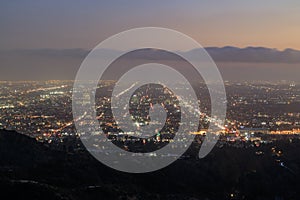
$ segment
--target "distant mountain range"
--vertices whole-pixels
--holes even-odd
[[[206,50],[210,55],[216,62],[245,62],[280,63],[300,63],[300,50],[295,50],[289,48],[281,51],[274,48],[258,47],[248,47],[242,48],[231,46],[226,46],[224,47],[205,47]],[[52,57],[63,58],[61,57],[70,58],[83,58],[91,51],[79,48],[74,49],[28,49],[5,51],[0,51],[0,55],[13,54],[17,55],[30,56]],[[143,51],[136,55],[136,58],[142,59],[147,59],[151,53],[152,49],[149,48]],[[116,50],[98,49],[102,53],[108,54],[117,52]],[[184,53],[190,54],[197,55],[200,49],[193,49]]]
[[[252,47],[240,48],[229,46],[224,47],[209,47],[205,48],[210,55],[215,61],[220,62],[247,62],[270,63],[300,63],[300,51],[292,49],[287,49],[280,51],[276,49],[261,47]],[[188,52],[191,53],[196,53],[197,49]]]
[[[210,55],[217,64],[222,75],[225,80],[285,80],[300,81],[300,51],[292,49],[279,50],[271,48],[259,47],[250,47],[242,48],[228,46],[224,47],[207,47],[205,48]],[[0,80],[43,80],[74,79],[79,68],[82,62],[90,50],[76,48],[78,49],[29,49],[0,51],[0,65],[1,69]],[[155,58],[173,61],[179,59],[167,53],[160,54],[158,58],[154,49],[144,49],[131,56],[127,57],[128,60],[137,59],[152,60],[152,55],[156,54]],[[99,49],[99,51],[105,55],[109,55],[116,52],[116,50]],[[200,49],[194,49],[183,53],[197,56]]]

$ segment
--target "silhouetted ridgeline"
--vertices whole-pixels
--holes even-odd
[[[205,158],[201,160],[197,159],[197,147],[190,148],[188,152],[191,158],[179,160],[167,168],[149,174],[130,174],[118,172],[107,167],[98,162],[85,151],[73,153],[52,150],[33,139],[15,132],[2,130],[0,134],[0,176],[1,196],[12,199],[75,199],[133,199],[152,200],[161,199],[184,200],[209,199],[213,200],[232,199],[261,199],[284,200],[299,199],[300,183],[300,157],[298,153],[300,149],[300,141],[284,141],[252,148],[236,148],[232,147],[216,148]],[[270,149],[275,146],[283,152],[279,158]],[[280,163],[284,163],[283,167]]]

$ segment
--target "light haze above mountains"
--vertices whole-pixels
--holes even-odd
[[[207,47],[205,48],[216,63],[222,75],[224,80],[267,80],[274,81],[279,80],[300,81],[300,51],[292,49],[279,50],[271,48],[259,47],[250,47],[242,48],[227,46],[225,47]],[[77,71],[85,57],[89,52],[89,50],[79,49],[23,49],[0,51],[0,61],[1,69],[0,80],[27,80],[74,79]],[[127,59],[151,59],[151,53],[154,49],[147,49],[137,54],[133,57]],[[183,53],[197,55],[198,48]],[[164,54],[163,59],[174,59]],[[109,54],[111,50],[98,50]]]

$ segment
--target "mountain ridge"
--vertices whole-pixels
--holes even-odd
[[[275,48],[272,48],[260,46],[248,46],[244,47],[228,46],[219,47],[213,46],[204,47],[204,48],[216,62],[250,62],[283,63],[300,63],[300,51],[292,48],[287,48],[283,50],[279,50]],[[18,49],[6,51],[0,51],[2,55],[8,54],[12,54],[28,56],[55,57],[62,57],[77,58],[82,59],[86,57],[91,50],[81,48],[59,49],[44,48],[40,49]],[[99,53],[106,55],[117,53],[121,53],[122,51],[110,49],[98,49]],[[150,48],[146,48],[134,58],[143,58],[146,56],[147,60],[147,55],[142,53],[150,52],[155,49]],[[201,49],[199,48],[186,51],[179,51],[185,54],[197,54]]]
[[[191,147],[188,151],[190,158],[178,160],[168,167],[155,172],[143,174],[129,174],[113,170],[94,159],[87,151],[69,153],[64,151],[54,151],[31,138],[12,131],[1,130],[0,135],[0,186],[3,190],[0,196],[9,196],[13,199],[28,198],[32,200],[37,200],[42,198],[47,200],[60,199],[80,200],[85,199],[114,199],[158,200],[162,199],[167,200],[229,200],[232,193],[236,199],[256,199],[263,200],[286,199],[297,199],[299,195],[300,181],[300,161],[297,156],[300,148],[300,140],[290,144],[290,140],[249,148],[238,148],[227,146],[216,148],[206,157],[199,161],[197,147]],[[275,145],[284,152],[284,162],[296,173],[294,174],[280,166],[273,158],[270,148]],[[27,156],[28,164],[16,161],[17,158]],[[266,152],[259,156],[254,152],[261,151]],[[9,156],[2,156],[8,152],[11,152]]]

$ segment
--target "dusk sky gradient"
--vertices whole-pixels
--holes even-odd
[[[175,0],[158,1],[122,0],[113,1],[57,0],[48,1],[28,0],[24,1],[18,0],[0,2],[0,25],[1,29],[0,48],[7,49],[56,48],[80,48],[91,49],[99,42],[112,35],[131,28],[149,26],[156,26],[174,29],[182,32],[192,37],[204,46],[225,46],[229,45],[241,47],[250,46],[261,46],[282,49],[289,48],[300,49],[300,0],[274,0],[270,1],[253,0],[249,1],[231,0],[218,1],[214,0],[206,0],[202,1],[194,0],[181,1]]]
[[[184,1],[174,0],[159,1],[155,0],[150,1],[132,0],[99,1],[95,0],[54,0],[50,1],[42,0],[12,0],[0,2],[0,54],[1,80],[20,79],[73,79],[83,59],[81,52],[93,49],[98,43],[115,34],[133,28],[151,26],[169,28],[179,31],[191,37],[205,47],[217,47],[232,46],[241,48],[250,47],[264,47],[283,51],[288,48],[300,50],[300,0],[253,0],[249,1],[233,0],[218,1],[214,0],[188,0]],[[274,63],[268,64],[248,62],[240,63],[220,62],[217,63],[224,78],[229,79],[236,78],[238,73],[244,75],[239,77],[242,81],[246,78],[255,79],[284,79],[300,81],[299,75],[300,71],[299,63]],[[45,55],[45,48],[51,50],[46,52],[67,52],[68,55]],[[20,54],[20,51],[31,53]],[[74,51],[74,56],[69,54]],[[34,56],[32,52],[38,52]],[[63,77],[62,74],[69,74]]]

